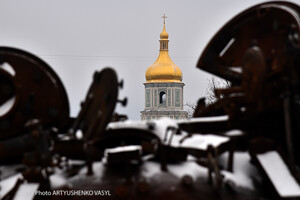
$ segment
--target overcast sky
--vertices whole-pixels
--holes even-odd
[[[64,84],[68,94],[72,116],[76,116],[79,110],[80,101],[84,100],[88,88],[91,83],[93,72],[109,66],[115,69],[120,79],[124,79],[124,89],[120,91],[119,98],[128,97],[128,105],[124,108],[118,106],[117,111],[122,114],[127,114],[131,120],[140,120],[140,111],[144,109],[144,93],[145,71],[157,58],[159,50],[159,35],[163,28],[161,15],[167,14],[166,29],[169,34],[169,51],[172,61],[179,66],[183,73],[184,91],[184,103],[189,102],[194,103],[201,97],[205,96],[208,81],[210,75],[195,68],[196,64],[205,46],[222,25],[240,12],[252,6],[265,1],[255,0],[186,0],[179,1],[171,0],[153,0],[149,1],[135,0],[112,0],[108,1],[90,0],[0,0],[0,45],[18,48],[31,52],[46,61],[57,73]],[[290,1],[299,4],[298,0]]]

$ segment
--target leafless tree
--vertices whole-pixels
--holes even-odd
[[[183,105],[188,109],[186,109],[187,113],[188,117],[187,115],[188,119],[192,118],[196,108],[197,104],[196,103],[188,102]]]
[[[205,103],[203,98],[204,107],[205,105],[207,105],[211,104],[218,100],[222,98],[222,96],[218,95],[215,93],[215,89],[226,88],[227,88],[231,87],[231,83],[229,81],[212,76],[211,79],[208,80],[208,87],[206,90],[206,98]],[[183,105],[187,108],[186,109],[188,116],[188,118],[192,118],[195,111],[197,107],[197,103],[188,102]]]
[[[212,76],[211,79],[208,80],[208,88],[206,90],[206,104],[208,105],[213,103],[218,100],[222,98],[222,95],[217,95],[215,91],[216,89],[227,88],[231,87],[231,83],[227,80],[221,79],[214,76]]]

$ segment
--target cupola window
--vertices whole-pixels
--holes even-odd
[[[166,104],[166,93],[163,91],[161,91],[159,96],[160,98],[159,102],[161,103],[159,104]]]

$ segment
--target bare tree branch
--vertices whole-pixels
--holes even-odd
[[[215,91],[217,89],[223,88],[227,88],[231,87],[231,83],[227,80],[221,79],[214,76],[212,76],[211,79],[208,80],[208,88],[206,90],[206,97],[207,101],[206,102],[207,104],[211,104],[222,98],[223,98],[223,96],[217,95]]]
[[[183,105],[188,108],[186,109],[188,116],[187,117],[188,119],[192,118],[196,108],[197,104],[195,103],[188,102]]]

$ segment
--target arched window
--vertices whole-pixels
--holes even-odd
[[[166,93],[163,91],[161,91],[159,95],[160,98],[159,103],[162,104],[166,104]]]

